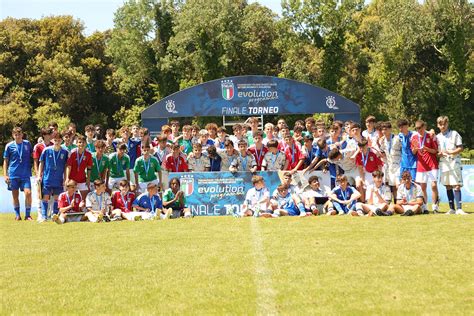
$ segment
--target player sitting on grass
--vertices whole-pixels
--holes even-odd
[[[311,176],[308,180],[308,185],[302,194],[303,202],[304,200],[305,208],[306,212],[299,215],[301,216],[320,215],[324,214],[324,210],[328,208],[331,203],[325,191],[326,190],[321,189],[319,179],[317,176]]]
[[[277,188],[276,192],[272,197],[270,201],[274,210],[273,213],[276,216],[296,216],[301,214],[297,207],[295,200],[293,196],[289,191],[289,187],[281,183]]]
[[[420,214],[422,212],[423,198],[423,193],[421,188],[417,183],[412,182],[412,178],[410,170],[406,170],[402,173],[401,184],[397,190],[397,202],[394,206],[394,210],[397,214],[401,214],[403,216],[412,216],[416,214]]]
[[[353,216],[357,216],[362,214],[362,212],[358,213],[356,210],[356,200],[360,197],[360,193],[353,187],[348,184],[347,176],[343,175],[339,175],[337,179],[339,185],[334,188],[329,195],[329,196],[332,201],[332,206],[333,207],[329,206],[327,215],[340,215],[349,214]]]
[[[66,191],[60,194],[58,200],[59,214],[54,214],[51,219],[58,224],[63,224],[66,222],[77,222],[83,220],[84,216],[84,208],[85,204],[83,200],[81,195],[77,191],[77,183],[73,180],[69,180],[66,184]]]
[[[151,182],[147,186],[147,192],[143,193],[137,197],[133,203],[133,207],[136,211],[133,215],[133,220],[151,220],[155,218],[159,214],[162,219],[168,218],[170,214],[164,214],[162,201],[158,194],[158,184]],[[131,216],[128,216],[127,219],[131,218]]]
[[[112,196],[112,205],[113,209],[116,213],[120,212],[122,217],[128,220],[134,220],[134,216],[140,215],[133,212],[132,205],[135,199],[135,195],[133,192],[129,191],[130,187],[128,180],[121,180],[119,183],[119,191],[115,191]]]
[[[102,179],[96,179],[94,183],[95,190],[87,195],[86,200],[86,205],[87,211],[85,217],[91,222],[98,222],[107,221],[107,222],[111,220],[109,214],[111,210],[111,200],[110,195],[106,192],[106,188],[105,183]],[[120,217],[120,214],[114,215]]]
[[[169,183],[169,188],[164,192],[163,197],[163,206],[167,209],[165,218],[168,217],[176,218],[183,217],[188,218],[192,217],[190,210],[186,206],[186,201],[184,196],[184,192],[180,190],[180,180],[177,178],[172,178]]]
[[[366,203],[360,203],[360,208],[362,208],[363,212],[369,216],[375,216],[373,215],[384,216],[389,216],[393,215],[392,208],[390,205],[392,198],[391,188],[383,183],[384,176],[384,172],[378,171],[372,172],[373,184],[368,185],[366,193]]]
[[[272,217],[272,214],[270,202],[270,194],[269,190],[265,187],[265,183],[262,176],[254,175],[252,178],[252,183],[254,187],[248,190],[244,203],[242,206],[242,216],[268,217]]]

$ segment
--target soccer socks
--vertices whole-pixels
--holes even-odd
[[[53,212],[54,214],[58,214],[59,212],[58,206],[58,202],[56,199],[53,204]]]
[[[48,203],[49,205],[48,201],[42,200],[42,216],[45,220],[47,218],[48,208]]]
[[[454,198],[456,205],[456,209],[462,209],[461,192],[460,190],[454,190]]]
[[[20,217],[20,206],[15,206],[14,208],[15,214],[17,217]]]
[[[303,203],[301,202],[297,204],[298,209],[300,212],[301,213],[306,213],[306,211]]]
[[[31,207],[29,206],[28,205],[25,209],[25,217],[27,218],[31,216],[30,213],[31,215]]]
[[[449,205],[450,209],[453,210],[455,209],[454,202],[454,194],[453,189],[446,189]]]

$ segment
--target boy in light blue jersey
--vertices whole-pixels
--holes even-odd
[[[54,145],[45,148],[40,157],[39,172],[39,177],[42,187],[42,217],[38,219],[40,223],[46,220],[48,216],[48,206],[51,195],[54,197],[53,212],[55,214],[59,213],[58,204],[58,195],[64,191],[64,181],[66,174],[66,168],[68,157],[68,151],[61,146],[62,139],[60,133],[55,133],[52,140]]]
[[[416,178],[416,170],[417,158],[415,154],[413,154],[411,147],[411,140],[413,133],[407,129],[409,124],[406,119],[400,119],[397,124],[399,128],[400,132],[398,136],[401,144],[401,151],[400,172],[400,176],[405,171],[409,171],[413,180]]]
[[[272,197],[270,201],[274,210],[272,211],[275,216],[296,216],[301,214],[296,204],[295,200],[293,196],[289,191],[289,187],[284,184],[280,184],[277,188],[276,192]]]
[[[19,190],[23,191],[25,195],[25,220],[32,220],[30,215],[31,209],[31,183],[30,179],[31,175],[31,163],[32,147],[29,141],[23,139],[22,129],[19,126],[12,129],[12,135],[14,140],[6,145],[3,155],[4,160],[3,169],[5,180],[9,190],[12,191],[14,209],[17,221],[21,220],[20,211],[19,194]]]

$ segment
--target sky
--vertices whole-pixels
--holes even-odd
[[[114,13],[122,4],[125,0],[0,0],[0,19],[2,20],[7,17],[39,19],[44,16],[57,15],[70,15],[81,20],[85,26],[85,32],[88,36],[97,30],[102,31],[112,28],[113,24]],[[281,0],[249,0],[249,3],[254,2],[258,2],[268,7],[281,16]]]

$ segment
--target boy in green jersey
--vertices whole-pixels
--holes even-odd
[[[130,181],[130,160],[129,156],[125,153],[127,149],[127,146],[124,142],[117,147],[117,152],[110,155],[109,158],[109,167],[110,175],[108,185],[109,190],[118,189],[118,185],[121,180],[125,180]]]
[[[96,152],[95,151],[92,155],[93,164],[91,172],[91,191],[93,191],[93,182],[98,179],[103,179],[106,183],[107,188],[108,186],[108,177],[109,161],[109,157],[106,155],[104,153],[106,145],[103,140],[97,140],[94,144]]]
[[[155,183],[161,190],[162,186],[162,176],[160,163],[156,157],[151,154],[153,150],[149,141],[141,144],[141,149],[143,155],[138,158],[135,163],[134,170],[135,182],[138,184],[140,192],[146,192],[149,183]]]

